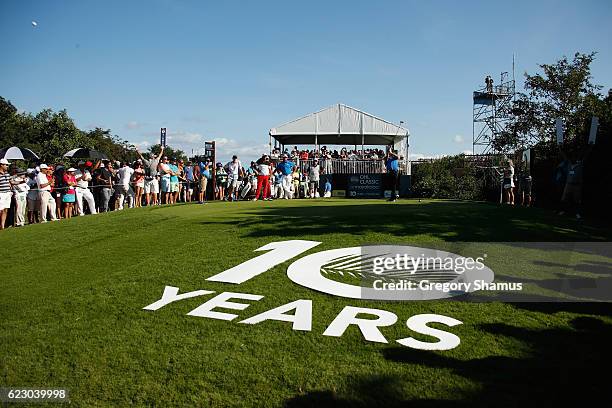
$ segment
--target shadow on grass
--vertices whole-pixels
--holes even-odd
[[[481,242],[494,241],[544,241],[603,240],[608,238],[609,232],[562,218],[541,210],[532,209],[500,207],[492,204],[468,202],[430,202],[418,203],[414,202],[402,204],[382,203],[325,205],[325,203],[311,202],[308,206],[285,207],[261,207],[254,211],[246,209],[240,214],[240,218],[223,221],[205,221],[204,225],[219,224],[231,226],[239,226],[242,237],[266,237],[270,236],[297,237],[308,235],[324,236],[330,234],[341,234],[364,235],[370,233],[385,233],[400,237],[405,236],[426,235],[442,238],[448,241],[477,241]]]
[[[449,370],[481,385],[479,391],[473,392],[457,389],[457,400],[404,399],[401,391],[403,387],[410,387],[410,379],[391,377],[372,377],[356,379],[349,390],[345,390],[342,397],[333,392],[319,391],[298,396],[286,402],[286,407],[346,407],[350,406],[369,407],[392,407],[407,406],[411,407],[468,406],[550,406],[554,404],[565,405],[578,402],[583,407],[585,402],[609,400],[607,394],[609,349],[612,339],[612,326],[599,319],[588,317],[579,317],[571,321],[571,328],[565,329],[534,330],[502,324],[483,324],[482,329],[497,336],[511,337],[525,343],[530,351],[530,355],[523,358],[495,356],[465,361],[445,356],[441,353],[418,351],[407,348],[391,347],[383,350],[384,359],[402,364]],[[441,378],[431,378],[432,385],[446,382]]]

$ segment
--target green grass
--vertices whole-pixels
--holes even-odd
[[[270,242],[293,239],[315,240],[323,243],[309,252],[375,243],[402,243],[467,252],[489,251],[489,265],[499,277],[530,281],[530,294],[541,299],[563,298],[567,295],[547,283],[557,275],[608,282],[612,274],[608,258],[582,252],[568,261],[562,252],[530,250],[510,242],[567,241],[609,241],[612,233],[608,227],[562,218],[544,210],[500,207],[491,204],[444,201],[404,201],[393,204],[372,200],[293,201],[221,203],[135,209],[4,231],[0,235],[2,265],[0,297],[0,386],[68,387],[73,406],[397,406],[441,406],[459,403],[487,406],[525,406],[535,402],[564,402],[605,392],[607,365],[612,329],[612,310],[607,303],[562,302],[526,303],[437,301],[427,302],[383,302],[354,300],[331,296],[296,285],[286,277],[287,262],[240,285],[210,282],[205,279],[260,254],[252,251]],[[178,286],[181,292],[203,289],[264,295],[243,311],[230,311],[241,317],[230,322],[185,315],[212,296],[181,300],[152,313],[141,308],[159,299],[165,285]],[[403,322],[418,313],[435,313],[453,317],[464,324],[445,329],[461,337],[461,344],[453,350],[440,352],[417,351],[401,346],[394,340],[410,336],[432,341],[410,332]],[[399,315],[398,324],[381,329],[389,344],[366,342],[357,328],[352,327],[340,338],[322,336],[323,331],[346,305],[383,309]],[[290,323],[270,321],[251,326],[237,321],[298,299],[313,300],[313,327],[311,332],[292,331]],[[462,241],[482,242],[462,248]],[[600,269],[580,269],[589,262]]]

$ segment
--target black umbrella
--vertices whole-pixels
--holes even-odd
[[[37,161],[41,159],[31,150],[26,148],[20,148],[15,146],[4,149],[0,149],[0,158],[3,158],[7,160],[30,160]]]
[[[85,148],[77,148],[71,150],[64,154],[64,158],[65,157],[76,159],[95,159],[108,160],[108,157],[103,153],[96,150]]]

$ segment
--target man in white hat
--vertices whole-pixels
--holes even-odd
[[[88,168],[88,164],[91,165],[91,162],[80,161],[78,164],[78,169],[74,174],[77,182],[76,195],[78,216],[84,216],[84,210],[83,201],[85,198],[91,214],[96,214],[96,208],[93,194],[89,189],[89,182],[92,181],[92,176]],[[99,160],[92,170],[95,171],[101,162]]]
[[[51,193],[51,190],[54,184],[54,181],[51,170],[45,163],[39,165],[40,172],[36,176],[37,187],[39,191],[40,206],[40,215],[42,224],[47,222],[47,211],[50,211],[52,221],[57,221],[56,210],[56,203],[54,198]]]
[[[9,174],[8,169],[10,164],[7,159],[2,158],[0,161],[0,230],[4,229],[7,215],[8,211],[11,207],[12,189],[13,182]]]

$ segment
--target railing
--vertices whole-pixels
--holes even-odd
[[[377,174],[386,173],[385,161],[382,159],[374,160],[376,159],[320,159],[319,162],[321,166],[321,169],[324,174]],[[305,159],[296,159],[295,162],[299,166],[301,171],[305,171],[309,166],[313,164],[313,159],[303,160]],[[400,174],[408,174],[406,160],[399,160]]]

